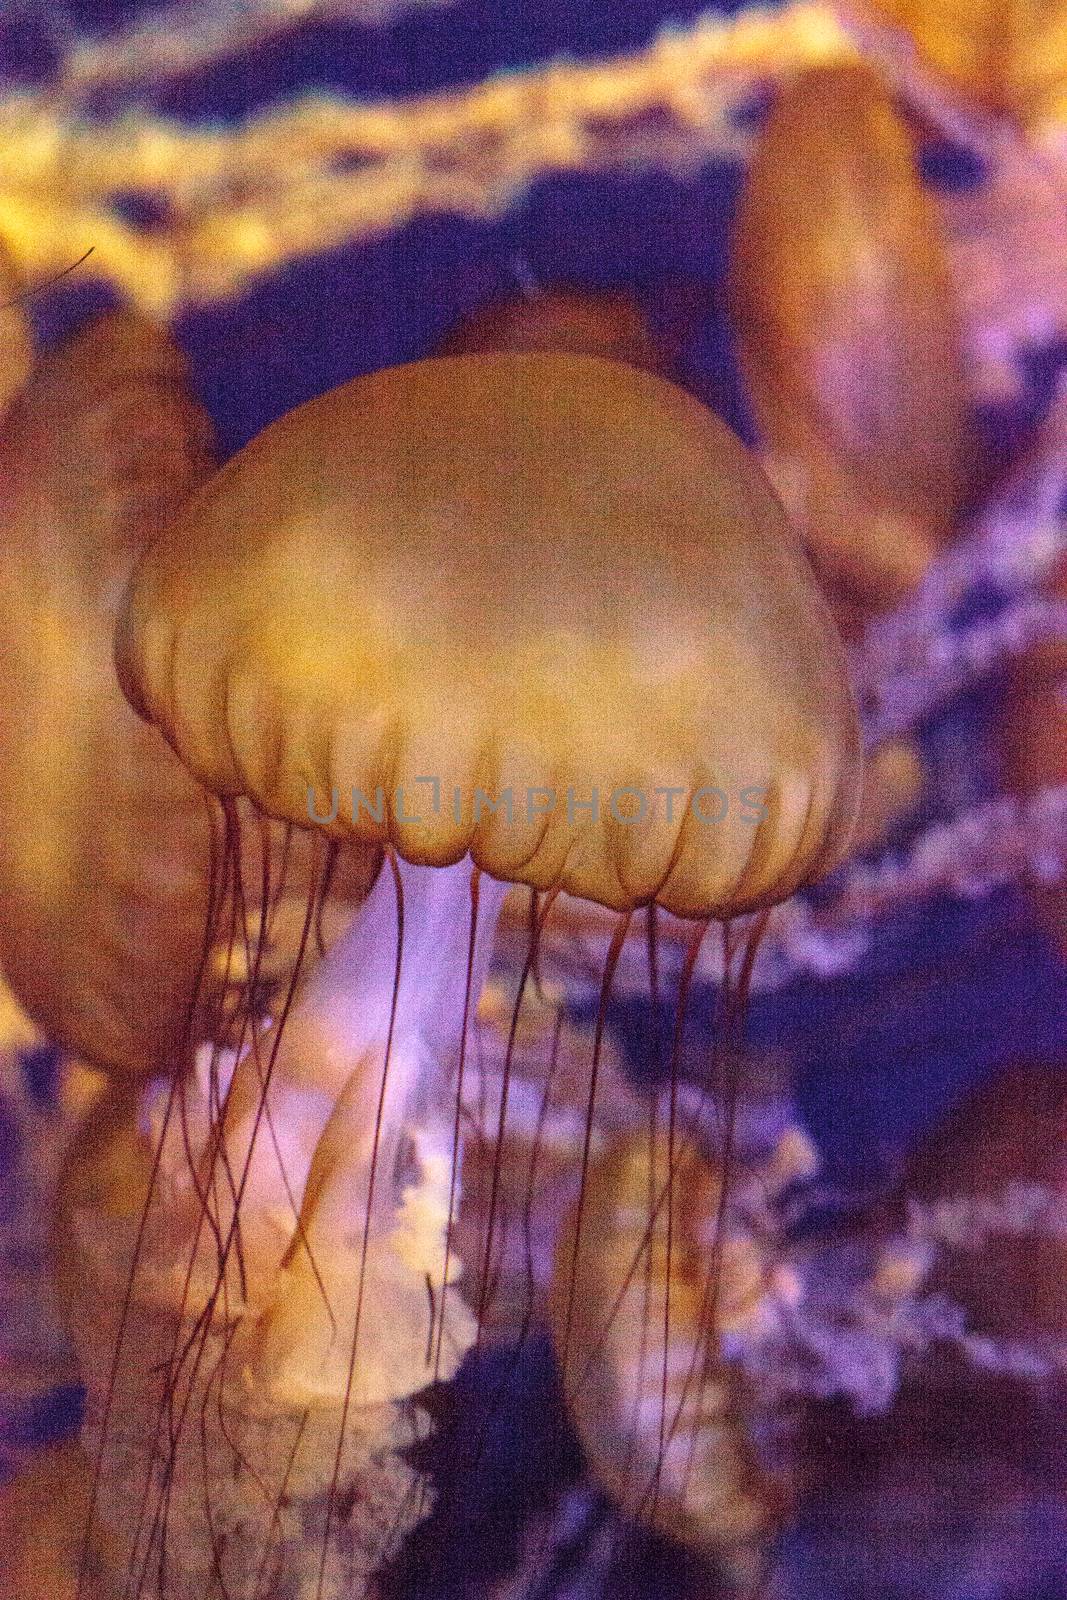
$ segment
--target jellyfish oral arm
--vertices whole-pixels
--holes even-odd
[[[284,1051],[284,1074],[293,1081],[308,1080],[339,1095],[349,1080],[352,1056],[394,1040],[418,1036],[433,1053],[459,1050],[469,970],[472,1006],[476,1006],[488,967],[496,925],[507,886],[479,873],[476,896],[471,862],[465,858],[451,867],[435,868],[386,861],[374,887],[347,931],[315,970],[292,1017],[294,1049]],[[300,1024],[312,1018],[325,1051],[298,1061]],[[476,936],[471,954],[471,923],[476,914]]]
[[[299,987],[284,1019],[256,1028],[241,1056],[202,1049],[197,1072],[173,1087],[150,1085],[141,1106],[161,1146],[144,1215],[134,1222],[101,1215],[85,1238],[91,1258],[80,1352],[89,1392],[87,1438],[100,1464],[99,1519],[116,1537],[114,1565],[135,1576],[164,1549],[182,1595],[207,1593],[225,1548],[226,1593],[239,1600],[263,1593],[264,1551],[293,1571],[309,1560],[330,1578],[318,1593],[367,1593],[366,1581],[424,1513],[425,1483],[406,1453],[430,1424],[414,1400],[431,1381],[450,1378],[476,1337],[476,1319],[450,1286],[461,1270],[448,1238],[455,1187],[451,1079],[466,1027],[471,1026],[506,886],[474,874],[469,859],[442,870],[389,861],[349,927]],[[180,1507],[171,1524],[129,1516],[141,1493],[144,1503]],[[326,1521],[320,1550],[309,1553],[306,1517]],[[337,1509],[338,1539],[330,1539],[335,1500],[350,1492],[355,1513]]]
[[[237,1062],[221,1114],[204,1152],[207,1167],[195,1189],[213,1194],[215,1229],[201,1229],[200,1251],[213,1256],[218,1239],[231,1249],[222,1269],[236,1288],[235,1218],[240,1241],[240,1298],[249,1312],[247,1373],[277,1401],[336,1398],[347,1361],[354,1301],[367,1302],[375,1279],[400,1271],[423,1312],[427,1281],[444,1288],[446,1243],[452,1186],[451,1126],[445,1132],[442,1087],[473,1022],[507,886],[473,871],[468,858],[444,869],[387,861],[351,925],[308,977],[277,1036],[270,1027],[260,1032]],[[415,1372],[405,1379],[392,1359],[380,1385],[371,1378],[376,1362],[360,1360],[366,1403],[397,1397],[426,1381],[423,1332]],[[189,1164],[175,1132],[167,1167]],[[371,1329],[366,1327],[359,1344],[370,1358]],[[405,1386],[391,1394],[376,1392],[392,1383]],[[446,1276],[454,1280],[460,1264],[452,1260]],[[390,1295],[394,1305],[401,1286],[392,1281]]]
[[[267,1046],[268,1034],[246,1052],[235,1072],[224,1115],[231,1160],[241,1153],[241,1132],[254,1124],[268,1073],[271,1093],[285,1097],[288,1112],[295,1091],[308,1090],[307,1117],[312,1149],[327,1124],[322,1109],[341,1100],[367,1113],[362,1125],[368,1146],[380,1121],[378,1144],[388,1128],[410,1119],[433,1089],[434,1064],[459,1052],[465,1023],[472,1024],[507,886],[479,874],[475,893],[471,864],[466,859],[446,869],[385,862],[375,886],[346,931],[314,971],[295,1001],[276,1051]]]

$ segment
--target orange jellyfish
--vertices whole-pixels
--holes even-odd
[[[111,315],[47,356],[3,428],[3,591],[7,599],[9,691],[0,728],[0,812],[7,844],[0,867],[0,959],[19,999],[41,1028],[77,1055],[121,1072],[156,1072],[173,1056],[194,975],[206,912],[206,875],[198,882],[196,835],[208,823],[200,793],[168,750],[128,713],[114,682],[110,643],[118,597],[138,555],[211,468],[208,423],[186,389],[183,359],[167,337],[132,317]]]
[[[727,1357],[731,1338],[753,1333],[774,1318],[777,1289],[773,1242],[760,1214],[771,1194],[810,1171],[814,1153],[798,1129],[787,1129],[774,1152],[742,1176],[760,1199],[755,1207],[743,1203],[741,1175],[730,1170],[726,1121],[714,1126],[712,1097],[703,1104],[703,1131],[691,1116],[680,1116],[676,1091],[643,1131],[616,1135],[591,1167],[585,1194],[560,1234],[551,1297],[551,1324],[568,1406],[593,1475],[623,1512],[708,1558],[730,1584],[747,1593],[759,1585],[768,1544],[789,1498],[784,1465],[757,1449],[749,1384]]]
[[[948,264],[935,207],[921,185],[909,132],[877,78],[862,66],[809,71],[783,90],[760,137],[747,176],[733,240],[731,291],[742,362],[771,474],[803,536],[845,632],[857,631],[870,614],[899,600],[914,586],[951,529],[963,488],[967,401]]]
[[[116,1075],[144,1078],[179,1065],[184,1047],[211,1027],[206,1003],[196,1024],[189,1012],[202,964],[213,958],[202,946],[209,906],[221,887],[212,880],[212,823],[204,795],[159,736],[131,713],[115,683],[112,646],[116,608],[135,562],[213,469],[209,422],[190,391],[184,359],[167,334],[124,312],[104,316],[45,357],[0,432],[0,511],[5,529],[0,574],[6,605],[8,693],[0,726],[0,820],[6,843],[0,865],[0,962],[19,1000],[36,1023],[67,1051]],[[249,918],[257,911],[262,837],[244,865]],[[232,977],[233,955],[199,983],[205,1002]],[[274,944],[283,945],[274,907]],[[278,828],[274,853],[285,848]]]
[[[219,1572],[233,1598],[315,1564],[320,1590],[366,1580],[425,1509],[425,1489],[403,1451],[427,1426],[416,1399],[426,1382],[452,1374],[478,1330],[454,1291],[457,1127],[446,1089],[462,1060],[506,885],[590,899],[618,913],[619,940],[637,906],[701,921],[760,910],[831,867],[846,850],[861,778],[858,732],[839,641],[811,574],[760,471],[729,432],[680,390],[633,368],[580,357],[499,355],[420,362],[342,386],[272,425],[218,475],[139,564],[117,632],[122,687],[238,827],[237,798],[294,827],[387,850],[386,865],[353,922],[266,1025],[251,1015],[240,1046],[144,1105],[155,1134],[138,1159],[147,1204],[139,1220],[99,1195],[71,1217],[98,1517],[126,1537],[128,1569],[192,1587]]]
[[[673,364],[669,349],[655,336],[636,298],[625,292],[553,287],[525,295],[498,299],[462,319],[441,344],[438,353],[442,356],[510,351],[517,353],[569,353],[625,362],[667,377]]]
[[[909,51],[917,45],[920,57],[963,97],[978,102],[984,109],[1027,125],[1038,122],[1061,106],[1067,87],[1067,15],[1060,0],[939,0],[869,0],[868,8],[873,16],[905,31]]]

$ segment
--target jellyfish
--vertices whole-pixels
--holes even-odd
[[[920,747],[914,738],[896,737],[884,741],[869,752],[866,765],[862,802],[853,837],[853,848],[857,853],[872,850],[884,844],[891,833],[915,814],[923,793],[926,780]]]
[[[223,863],[229,894],[214,871],[212,822],[204,795],[160,737],[132,713],[115,683],[112,645],[116,605],[137,558],[213,467],[209,423],[191,395],[184,360],[168,335],[137,316],[106,314],[45,355],[0,426],[0,498],[5,534],[0,560],[3,581],[8,692],[0,718],[0,958],[13,992],[44,1036],[64,1051],[64,1100],[83,1090],[90,1103],[100,1089],[99,1068],[118,1088],[79,1130],[66,1160],[65,1186],[76,1190],[98,1127],[136,1104],[137,1084],[161,1072],[180,1072],[203,1034],[226,1028],[226,995],[235,992],[243,951],[228,937],[217,951],[203,946],[210,907],[241,904],[250,923],[261,915],[261,855],[287,856],[290,883],[311,867],[306,851],[285,848],[284,829],[250,831],[243,861]],[[29,1541],[9,1544],[10,1573],[36,1570],[42,1592],[46,1581],[39,1559],[45,1540],[10,1507],[70,1500],[78,1471],[88,1481],[89,1465],[75,1444],[47,1455],[6,1489],[0,1514]],[[35,1128],[34,1158],[44,1203],[67,1140],[68,1118]],[[279,982],[303,918],[287,943],[286,903],[275,895],[268,912],[269,952],[258,977]],[[324,919],[340,893],[363,893],[368,879],[355,850],[334,878]],[[56,1232],[60,1310],[72,1315],[63,1266],[69,1242]],[[54,1580],[73,1586],[59,1555]],[[50,1297],[42,1296],[40,1317],[49,1321]]]
[[[850,65],[807,72],[781,92],[758,142],[748,171],[733,239],[731,294],[742,362],[772,477],[799,526],[844,628],[854,632],[871,613],[899,601],[914,586],[949,533],[964,487],[967,406],[959,332],[939,218],[921,183],[909,132],[877,78],[866,67]]]
[[[109,650],[117,599],[139,553],[171,511],[210,470],[207,422],[186,392],[182,358],[166,337],[131,317],[106,317],[47,357],[5,423],[3,435],[3,577],[10,684],[0,731],[0,813],[7,842],[0,871],[0,959],[17,996],[40,1027],[75,1054],[120,1071],[158,1071],[174,1049],[207,907],[195,880],[195,853],[188,836],[206,821],[198,791],[164,745],[130,716],[115,685]],[[169,864],[171,889],[157,922],[147,913],[145,880],[164,876]]]
[[[0,728],[0,822],[6,842],[0,865],[0,962],[19,1001],[45,1034],[72,1055],[119,1077],[140,1080],[177,1067],[186,1043],[211,1026],[206,1001],[230,976],[223,964],[202,987],[205,1004],[196,1023],[188,1014],[200,965],[211,957],[201,943],[212,897],[212,824],[202,792],[159,736],[131,713],[115,683],[112,640],[117,603],[138,557],[214,468],[208,419],[191,394],[184,358],[167,334],[134,315],[119,312],[101,317],[47,355],[5,421],[0,439],[0,510],[6,535],[0,555],[9,682]],[[258,903],[262,835],[244,865],[249,917]],[[282,944],[276,914],[273,944]]]
[[[742,1183],[732,1169],[724,1125],[715,1126],[710,1096],[683,1115],[675,1088],[649,1126],[614,1136],[592,1166],[581,1209],[575,1205],[559,1239],[550,1305],[553,1339],[562,1366],[564,1394],[593,1476],[623,1514],[705,1557],[735,1591],[754,1592],[765,1570],[768,1544],[789,1500],[789,1478],[780,1453],[760,1448],[759,1436],[768,1426],[741,1371],[729,1361],[732,1342],[754,1337],[774,1319],[778,1272],[773,1239],[763,1213],[771,1196],[807,1172],[811,1148],[798,1129],[788,1128],[760,1162],[747,1162]]]
[[[858,731],[839,640],[813,577],[760,470],[725,427],[675,387],[628,366],[575,356],[499,355],[423,361],[344,385],[274,423],[208,484],[138,565],[116,632],[121,686],[238,828],[237,799],[293,827],[384,850],[384,866],[352,923],[265,1023],[251,1014],[242,1040],[142,1102],[142,1125],[103,1123],[80,1203],[68,1211],[99,1521],[127,1537],[127,1567],[171,1593],[261,1594],[284,1582],[324,1595],[365,1584],[427,1508],[427,1489],[407,1450],[425,1431],[424,1386],[450,1377],[478,1337],[478,1321],[454,1291],[461,1268],[449,1236],[459,1180],[456,1117],[441,1088],[459,1076],[505,888],[520,882],[544,897],[539,923],[560,894],[594,901],[616,914],[618,940],[640,906],[696,922],[759,911],[830,868],[846,850],[861,779]]]
[[[634,297],[624,292],[554,287],[517,297],[497,299],[459,321],[439,347],[440,356],[506,351],[580,354],[629,363],[666,377],[674,364],[670,350],[654,335],[646,315]]]
[[[1054,115],[1067,88],[1067,20],[1059,0],[1016,0],[1009,5],[987,0],[962,5],[956,0],[871,0],[866,8],[872,17],[904,31],[909,55],[917,48],[921,58],[954,90],[977,102],[983,109],[1028,126]]]

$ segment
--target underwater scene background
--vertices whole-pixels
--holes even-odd
[[[437,1503],[391,1561],[383,1592],[416,1597],[766,1594],[834,1600],[873,1595],[966,1600],[1067,1596],[1067,1443],[1062,1426],[1067,1325],[1062,1199],[1067,1181],[1067,933],[1062,876],[1067,843],[1067,717],[1062,690],[1035,712],[1025,696],[1062,672],[1063,609],[1053,592],[1067,521],[1067,35],[1058,7],[1022,6],[1003,53],[1034,43],[1018,79],[1045,94],[1011,103],[1012,78],[962,74],[943,40],[1005,25],[986,6],[769,7],[742,59],[716,67],[711,44],[743,6],[433,2],[43,6],[20,0],[0,12],[0,237],[39,361],[103,312],[127,308],[171,328],[223,463],[286,411],[353,377],[430,356],[483,308],[574,296],[566,317],[597,316],[757,448],[767,445],[741,347],[760,336],[738,311],[735,270],[747,172],[770,110],[798,72],[867,60],[896,100],[945,233],[966,394],[960,489],[940,551],[902,588],[844,584],[842,624],[870,752],[892,737],[908,748],[904,800],[888,799],[854,856],[766,931],[735,1052],[739,1105],[755,1105],[757,1168],[785,1128],[804,1131],[819,1168],[787,1179],[775,1248],[835,1308],[878,1275],[869,1262],[903,1237],[920,1253],[887,1321],[834,1310],[802,1375],[788,1380],[778,1346],[739,1360],[775,1426],[788,1426],[794,1487],[755,1572],[626,1514],[567,1412],[543,1307],[529,1326],[474,1349],[435,1400],[438,1430],[423,1442]],[[6,1003],[0,1158],[5,1237],[0,1359],[0,1467],[9,1479],[79,1426],[83,1391],[47,1289],[47,1208],[67,1140],[96,1090],[18,1009]],[[663,940],[661,1002],[650,998],[644,940],[634,937],[606,1004],[610,1073],[642,1104],[664,1085],[684,951]],[[607,922],[547,950],[547,982],[578,1054],[598,1030]],[[477,86],[614,61],[617,82],[543,93],[559,138],[537,141],[533,111],[506,150],[510,112],[475,114]],[[345,137],[281,127],[292,107],[413,107],[425,96],[448,127],[407,152],[397,127]],[[684,1082],[697,1084],[723,999],[716,937],[695,966],[681,1057]],[[1015,1185],[999,1214],[931,1223],[938,1198]],[[828,247],[813,232],[767,248],[766,314],[791,254]],[[816,218],[834,205],[800,154],[779,184],[798,187]],[[991,1343],[952,1366],[969,1333],[938,1316],[957,1299]],[[506,989],[521,964],[522,922],[501,940],[496,981]],[[160,132],[177,124],[206,136],[188,171]],[[626,102],[626,68],[664,53],[653,87]],[[13,1548],[41,1502],[4,1507]],[[531,1022],[523,1073],[552,1035],[544,1019]],[[511,1007],[485,1023],[502,1055]],[[67,1570],[40,1587],[34,1593],[73,1595]],[[894,371],[871,334],[874,382]],[[308,1577],[261,1593],[315,1595]],[[229,214],[249,230],[210,242]],[[865,394],[862,360],[844,388]],[[811,302],[815,324],[838,308]]]

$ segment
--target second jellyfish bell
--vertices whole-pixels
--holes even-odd
[[[136,562],[214,469],[210,424],[191,391],[184,359],[168,334],[128,312],[100,317],[45,355],[0,430],[0,502],[6,535],[0,556],[9,693],[0,724],[0,824],[6,844],[0,863],[0,961],[16,995],[43,1032],[68,1052],[116,1076],[135,1080],[180,1070],[204,1032],[225,1024],[225,994],[237,985],[259,925],[269,924],[272,948],[260,961],[261,988],[292,962],[303,919],[303,892],[317,868],[306,845],[269,823],[248,831],[243,858],[222,859],[222,816],[161,738],[131,713],[114,678],[113,635],[117,606]],[[282,893],[264,897],[262,879],[269,860],[302,890],[299,916]],[[377,862],[350,855],[335,888],[364,893]],[[205,926],[213,900],[218,902],[214,946],[204,948]]]
[[[109,315],[47,354],[5,421],[0,447],[5,535],[2,563],[9,694],[0,729],[0,814],[6,845],[0,869],[0,960],[19,999],[46,1034],[75,1055],[122,1075],[161,1071],[176,1048],[193,990],[206,906],[206,875],[199,875],[198,832],[207,825],[203,796],[169,751],[129,715],[115,681],[111,644],[117,600],[141,549],[211,469],[209,426],[187,390],[183,359],[166,335],[133,317]]]
[[[953,0],[869,0],[866,8],[873,17],[903,30],[909,54],[917,46],[921,60],[963,98],[977,103],[982,109],[1029,126],[1061,109],[1067,90],[1067,12],[1059,0]]]
[[[915,584],[952,528],[964,485],[967,406],[959,337],[937,211],[920,182],[912,140],[887,91],[866,67],[851,66],[811,70],[783,88],[754,150],[734,228],[731,293],[741,358],[770,472],[832,594],[848,606],[875,611],[900,599]]]
[[[665,1112],[650,1129],[615,1135],[592,1163],[581,1206],[573,1208],[559,1238],[549,1304],[551,1328],[566,1402],[592,1475],[626,1516],[675,1540],[713,1563],[732,1593],[755,1593],[765,1572],[767,1546],[788,1499],[788,1479],[781,1465],[762,1459],[754,1441],[752,1398],[738,1369],[724,1357],[729,1340],[769,1315],[772,1268],[768,1242],[734,1204],[738,1187],[728,1159],[701,1151],[691,1129],[672,1130]]]
[[[657,338],[639,302],[622,290],[602,291],[560,285],[493,300],[462,319],[450,331],[436,352],[443,356],[493,352],[582,354],[626,363],[669,377],[674,356],[668,342]]]

